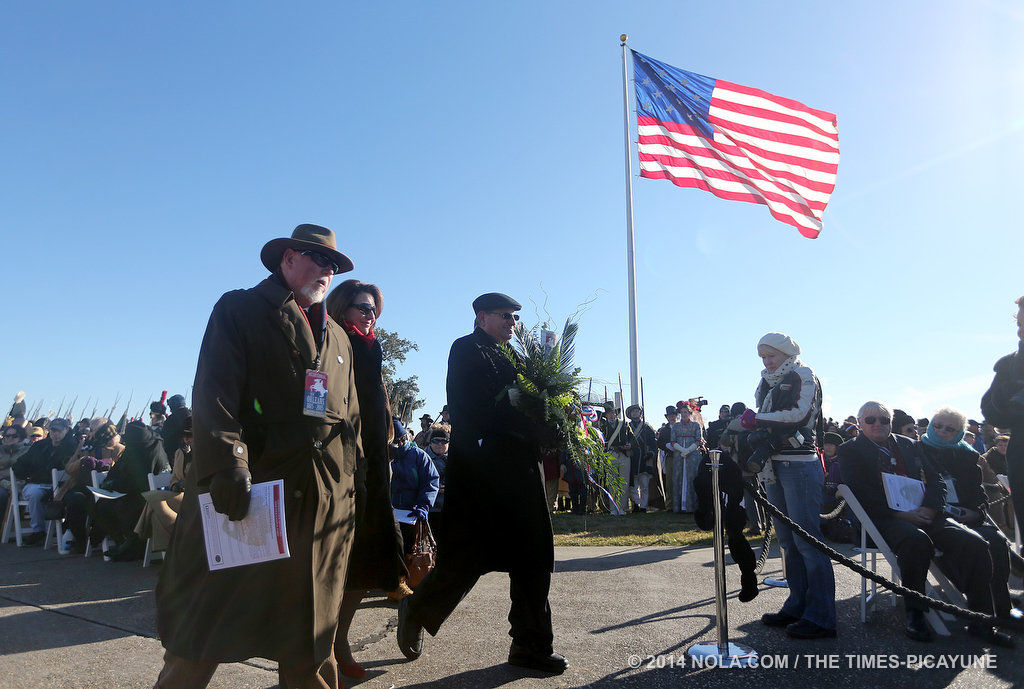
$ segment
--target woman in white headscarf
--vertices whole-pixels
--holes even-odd
[[[757,412],[749,410],[733,423],[746,430],[763,429],[772,432],[769,441],[774,449],[770,458],[776,481],[767,485],[769,501],[817,539],[822,540],[820,524],[824,470],[816,449],[816,435],[823,431],[820,421],[822,392],[814,372],[797,358],[801,350],[792,338],[782,333],[768,333],[758,342],[757,351],[765,366],[755,393]],[[761,619],[765,625],[785,628],[793,638],[830,638],[836,635],[835,584],[831,561],[802,538],[795,537],[791,529],[775,519],[775,527],[780,544],[785,553],[785,569],[790,595],[779,613],[766,613]]]

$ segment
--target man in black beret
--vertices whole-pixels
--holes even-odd
[[[447,394],[452,426],[446,473],[446,494],[443,511],[446,531],[439,543],[437,565],[415,591],[398,604],[397,642],[404,655],[412,661],[421,655],[424,629],[435,635],[444,621],[485,572],[509,571],[511,583],[510,635],[513,639],[508,659],[513,664],[559,675],[568,667],[566,660],[552,650],[553,635],[548,595],[553,564],[553,539],[540,458],[541,441],[551,441],[545,428],[515,409],[502,391],[515,381],[515,367],[498,344],[510,341],[521,305],[503,293],[487,293],[472,302],[476,316],[474,332],[453,342],[448,363]]]

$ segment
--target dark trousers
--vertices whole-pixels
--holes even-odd
[[[1010,572],[1010,544],[997,527],[986,524],[970,527],[988,543],[992,564],[991,590],[995,615],[1009,618],[1011,607],[1008,579]]]
[[[529,648],[545,654],[552,653],[553,634],[548,596],[551,573],[545,570],[530,569],[510,572],[510,589],[511,607],[508,617],[511,628],[509,634],[516,645]],[[480,577],[481,573],[439,558],[437,565],[417,587],[408,604],[410,613],[431,635],[436,635],[441,625],[469,592]]]
[[[941,551],[942,557],[938,564],[965,597],[971,610],[988,614],[993,614],[993,600],[991,591],[992,571],[992,560],[989,554],[989,546],[981,536],[952,520],[938,517],[929,527],[921,528],[895,517],[878,520],[876,526],[897,557],[903,585],[924,594],[927,575],[935,550]],[[927,605],[907,600],[905,604],[908,609],[927,610]]]

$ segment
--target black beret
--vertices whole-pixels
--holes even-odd
[[[514,311],[521,310],[523,305],[507,295],[500,293],[486,293],[478,297],[473,301],[472,305],[474,313],[503,309],[508,309]]]

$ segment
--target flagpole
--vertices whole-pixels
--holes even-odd
[[[638,369],[635,282],[634,233],[633,227],[632,180],[629,111],[627,54],[629,49],[626,44],[628,36],[623,33],[620,37],[622,51],[623,85],[624,138],[626,182],[626,210],[627,232],[626,242],[627,252],[627,270],[630,348],[630,376],[631,404],[638,404],[639,377]]]

